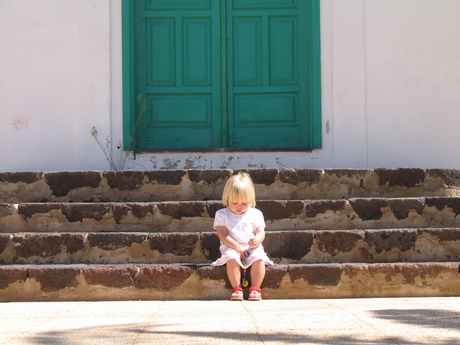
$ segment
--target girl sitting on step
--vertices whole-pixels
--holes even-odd
[[[222,198],[222,203],[226,207],[216,212],[214,223],[214,229],[216,230],[221,243],[220,247],[221,257],[211,265],[216,266],[221,266],[225,264],[229,281],[232,286],[231,300],[243,301],[243,290],[241,284],[241,274],[242,268],[251,267],[251,283],[249,301],[260,301],[262,297],[260,287],[265,276],[265,266],[273,264],[263,249],[262,243],[265,238],[265,222],[262,212],[255,208],[255,191],[253,183],[248,173],[241,172],[230,177],[225,186]]]

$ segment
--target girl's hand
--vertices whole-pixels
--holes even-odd
[[[254,247],[256,247],[262,243],[262,241],[258,240],[256,236],[255,238],[253,238],[248,242],[249,246]]]
[[[265,237],[265,231],[263,227],[257,227],[255,230],[255,236],[248,241],[248,245],[252,247],[256,247],[258,246],[264,241]]]
[[[241,249],[236,251],[240,254],[240,257],[243,263],[244,263],[247,257],[249,257],[250,253],[250,249],[246,250],[242,250],[244,249],[242,247],[238,247]]]
[[[228,247],[232,248],[239,254],[242,261],[244,261],[247,256],[247,252],[245,255],[245,251],[241,246],[241,245],[231,238],[228,234],[228,229],[224,226],[218,226],[216,228],[218,236],[221,242],[225,244]]]
[[[244,261],[247,256],[248,256],[247,251],[245,251],[239,244],[235,249],[238,253],[239,254],[242,261]]]

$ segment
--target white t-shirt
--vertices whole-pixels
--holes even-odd
[[[216,212],[214,223],[214,230],[218,226],[225,226],[228,230],[229,236],[240,244],[247,244],[249,240],[255,237],[255,229],[260,226],[265,228],[265,223],[263,215],[261,211],[253,207],[249,207],[247,211],[243,214],[239,215],[233,213],[227,208],[221,209]]]

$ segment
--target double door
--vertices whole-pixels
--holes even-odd
[[[312,106],[311,63],[312,35],[310,22],[311,16],[311,0],[137,0],[132,2],[133,21],[132,25],[133,45],[132,67],[134,94],[145,95],[147,110],[140,120],[135,133],[136,149],[205,149],[228,148],[301,148],[312,147]],[[136,122],[137,111],[132,114],[131,124]]]

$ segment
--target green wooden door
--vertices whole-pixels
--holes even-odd
[[[129,57],[125,62],[125,91],[128,87],[130,100],[125,97],[125,136],[136,128],[134,147],[138,149],[194,149],[235,148],[311,148],[320,146],[320,125],[316,124],[320,111],[318,106],[319,90],[319,79],[312,75],[319,72],[319,47],[315,48],[312,39],[319,31],[315,32],[313,16],[318,16],[318,0],[137,0],[124,2],[124,39],[125,55]],[[142,94],[146,101],[147,111],[138,122],[139,104],[131,100]],[[316,66],[311,57],[316,54],[318,61]]]
[[[308,60],[306,14],[308,1],[276,0],[269,1],[247,0],[237,0],[228,3],[229,73],[229,139],[231,147],[308,147],[307,134],[308,103],[307,66]]]
[[[201,148],[220,146],[220,134],[221,123],[218,115],[220,111],[220,14],[219,1],[201,0],[184,0],[168,1],[164,0],[140,1],[135,0],[134,7],[135,23],[136,27],[134,40],[135,52],[135,87],[138,94],[144,94],[147,100],[147,111],[143,118],[137,138],[137,145],[141,148]]]

